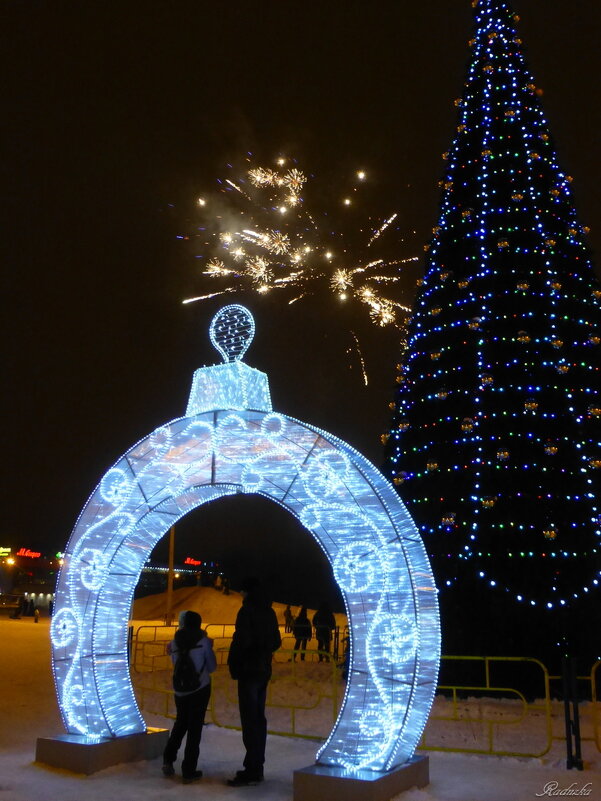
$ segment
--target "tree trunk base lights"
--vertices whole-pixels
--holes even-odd
[[[82,510],[69,541],[57,585],[55,613],[51,625],[54,676],[61,713],[68,733],[95,739],[122,737],[147,730],[136,703],[128,669],[127,626],[132,598],[141,570],[155,545],[178,519],[202,504],[230,494],[261,494],[286,508],[313,535],[330,562],[345,603],[351,634],[350,669],[341,711],[331,733],[316,755],[318,764],[350,771],[386,772],[410,760],[426,723],[436,687],[440,652],[440,632],[436,588],[424,547],[416,528],[394,488],[377,469],[349,445],[326,432],[272,410],[267,376],[241,362],[254,334],[254,321],[248,310],[236,304],[222,308],[211,321],[210,337],[225,363],[196,370],[186,416],[163,425],[128,450],[103,477]]]

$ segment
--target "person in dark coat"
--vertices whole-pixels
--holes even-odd
[[[185,611],[180,628],[176,631],[174,640],[170,643],[167,649],[175,666],[181,650],[188,650],[199,677],[200,685],[197,689],[187,692],[175,692],[176,719],[163,755],[163,774],[168,777],[175,775],[174,764],[180,746],[187,732],[187,736],[182,767],[182,779],[185,784],[202,778],[202,771],[197,769],[200,741],[211,690],[210,674],[216,669],[216,660],[212,646],[212,641],[201,628],[202,619],[198,613],[193,611]]]
[[[336,627],[336,622],[333,614],[327,603],[322,603],[313,617],[313,623],[317,640],[317,646],[319,653],[319,661],[329,661],[330,646],[332,637],[332,633]]]
[[[307,647],[307,642],[312,639],[312,627],[307,615],[307,607],[303,606],[294,622],[293,629],[293,633],[296,639],[294,648],[293,661],[296,659],[296,653],[301,649],[300,657],[301,661],[305,661],[305,651]]]
[[[238,682],[238,699],[243,741],[246,751],[243,770],[238,771],[233,779],[227,781],[230,786],[256,785],[263,780],[267,729],[265,710],[267,686],[271,677],[273,653],[281,646],[281,637],[276,616],[257,579],[247,579],[242,585],[243,604],[238,613],[233,637],[228,656],[228,665],[231,677]]]
[[[290,604],[288,604],[284,612],[285,629],[285,633],[291,633],[293,628],[294,617],[291,608]]]

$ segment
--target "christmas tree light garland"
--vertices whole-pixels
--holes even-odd
[[[601,296],[584,239],[587,230],[579,224],[570,196],[571,179],[559,169],[536,87],[525,66],[515,26],[517,19],[503,0],[476,0],[476,32],[464,96],[455,102],[461,112],[455,140],[446,159],[441,215],[427,250],[427,264],[410,326],[408,357],[399,370],[391,429],[386,438],[387,470],[418,521],[445,587],[453,584],[472,565],[470,573],[495,588],[504,589],[517,600],[553,609],[566,605],[599,585],[599,540],[601,524],[597,499],[601,466],[600,415]],[[549,562],[549,569],[539,566],[533,575],[531,562]]]

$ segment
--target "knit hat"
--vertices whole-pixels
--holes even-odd
[[[201,616],[197,612],[189,610],[190,611],[186,611],[183,620],[183,627],[189,629],[200,629],[202,622]]]

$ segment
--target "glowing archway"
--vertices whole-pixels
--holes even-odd
[[[128,451],[103,477],[79,517],[67,547],[57,587],[55,613],[52,623],[53,667],[61,713],[68,732],[101,738],[121,736],[146,730],[131,686],[127,655],[127,624],[133,593],[145,561],[160,538],[183,515],[206,502],[234,493],[257,493],[273,500],[295,515],[313,535],[331,563],[346,604],[351,634],[351,661],[344,703],[333,731],[316,756],[320,763],[354,769],[386,770],[405,762],[413,753],[426,722],[436,686],[440,646],[440,634],[435,585],[421,537],[391,484],[351,446],[319,429],[272,411],[266,375],[240,362],[252,335],[252,316],[241,306],[228,306],[214,317],[210,337],[227,360],[225,364],[196,370],[186,416],[163,425]]]

